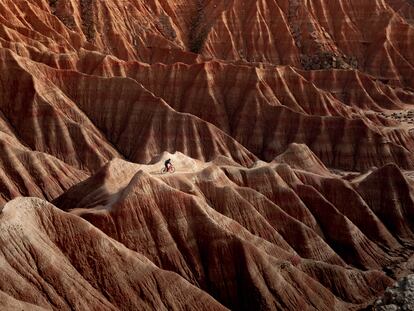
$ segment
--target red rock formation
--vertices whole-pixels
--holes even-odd
[[[413,107],[414,99],[414,6],[407,0],[360,1],[246,0],[223,1],[109,0],[2,0],[0,6],[0,204],[6,204],[0,213],[0,299],[0,309],[68,309],[225,310],[343,310],[363,308],[376,299],[392,281],[393,273],[404,271],[414,240],[414,183],[409,177],[414,169]],[[176,173],[161,175],[164,160],[171,157]],[[35,198],[10,200],[23,196]]]
[[[158,309],[161,305],[164,310],[179,310],[187,308],[200,309],[226,310],[219,303],[175,274],[159,269],[145,257],[130,250],[111,239],[100,231],[78,217],[60,211],[55,207],[42,200],[33,198],[20,198],[7,203],[2,210],[0,218],[1,233],[2,264],[0,268],[3,278],[0,287],[2,295],[13,297],[6,305],[20,304],[27,309],[34,305],[44,308],[50,308],[64,310],[91,308],[103,310],[134,309]]]
[[[154,174],[154,166],[139,166],[118,160],[112,162],[94,176],[69,191],[55,201],[56,205],[84,218],[132,250],[142,253],[162,268],[175,271],[190,282],[209,293],[230,309],[246,309],[259,301],[270,299],[265,293],[274,287],[269,279],[264,285],[255,278],[248,277],[243,274],[258,262],[257,252],[278,260],[281,264],[297,252],[302,258],[302,263],[293,269],[310,277],[323,286],[340,300],[357,305],[370,299],[383,284],[388,284],[387,278],[377,272],[364,272],[349,268],[348,264],[367,269],[377,269],[389,265],[395,258],[386,254],[384,246],[398,253],[402,248],[398,241],[398,233],[388,231],[376,209],[370,207],[353,189],[351,184],[336,177],[310,174],[303,176],[302,170],[296,171],[285,165],[275,164],[271,166],[263,164],[256,168],[248,169],[226,165],[219,168],[213,164],[206,167],[195,162],[189,167],[184,166],[178,167],[178,175],[165,176]],[[227,267],[227,262],[237,264],[237,277],[229,271],[214,272],[218,262]],[[290,303],[276,286],[274,293],[288,310],[299,306]],[[261,288],[258,292],[259,296],[249,296],[246,291],[249,286]],[[180,155],[165,156],[176,162],[186,162]],[[227,250],[225,264],[221,261],[221,246]],[[243,246],[243,256],[234,247],[235,243],[249,246]],[[348,280],[338,288],[337,278],[344,278]],[[345,196],[352,205],[346,207],[341,205]],[[336,194],[327,188],[332,185],[339,190]],[[261,264],[261,272],[268,275],[267,268]],[[323,304],[317,305],[319,309],[328,308]],[[240,256],[249,258],[240,263]],[[356,202],[349,201],[353,194]],[[327,184],[318,189],[317,184]],[[155,167],[163,165],[161,160]],[[367,285],[372,291],[366,292]],[[294,290],[290,295],[297,295]],[[361,287],[366,289],[354,291]]]
[[[412,226],[414,219],[414,207],[412,199],[412,195],[413,191],[412,187],[395,165],[389,164],[371,174],[362,180],[356,183],[358,192],[360,192],[365,201],[369,203],[374,212],[380,217],[389,230],[402,239],[409,239],[413,237]],[[392,206],[395,208],[388,208]]]
[[[70,187],[89,176],[85,171],[79,170],[47,154],[38,152],[33,152],[31,149],[20,144],[17,139],[6,134],[2,134],[0,140],[0,163],[1,167],[0,176],[0,203],[4,203],[15,197],[22,196],[34,196],[50,200],[54,199]]]

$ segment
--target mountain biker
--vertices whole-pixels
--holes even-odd
[[[167,159],[164,163],[165,165],[165,169],[166,167],[167,173],[169,171],[172,165],[171,160],[172,159]]]

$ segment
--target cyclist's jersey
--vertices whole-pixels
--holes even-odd
[[[167,167],[170,163],[171,165],[171,159],[169,159],[165,161],[165,166]]]

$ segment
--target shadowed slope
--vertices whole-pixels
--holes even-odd
[[[0,309],[113,310],[349,310],[365,308],[392,282],[391,278],[409,270],[413,253],[413,181],[407,178],[414,168],[414,101],[413,6],[411,0],[313,0],[233,0],[229,1],[169,0],[1,0],[0,5],[0,204],[7,203],[0,213]],[[173,175],[160,173],[168,157],[177,169]],[[18,196],[34,196],[54,202],[63,212],[41,199],[12,199]]]
[[[414,223],[414,207],[412,195],[413,191],[412,187],[405,178],[399,169],[394,165],[390,164],[374,172],[361,181],[357,182],[356,189],[382,220],[389,230],[402,239],[412,239],[413,235],[412,227]]]
[[[20,141],[34,150],[48,153],[73,166],[91,171],[98,168],[113,157],[122,157],[106,140],[106,139],[84,113],[66,96],[58,89],[53,87],[48,79],[41,79],[35,74],[27,71],[27,66],[31,61],[17,56],[7,50],[1,50],[0,55],[1,62],[0,67],[1,76],[5,78],[0,85],[1,103],[1,109],[4,118],[13,129]]]
[[[315,293],[310,296],[302,291],[296,305],[284,296],[298,295],[293,288],[282,289],[274,286],[269,278],[264,285],[258,278],[244,274],[256,265],[260,265],[260,278],[266,278],[275,269],[262,265],[263,256],[270,262],[275,260],[285,281],[284,263],[297,253],[302,257],[300,265],[293,269],[303,279],[307,275],[326,289],[317,289],[322,296],[330,292],[340,300],[357,305],[369,300],[389,282],[376,270],[386,266],[399,258],[386,253],[392,249],[395,255],[402,247],[363,200],[353,202],[347,207],[340,205],[340,197],[324,186],[318,190],[316,183],[333,178],[329,172],[327,177],[295,171],[284,165],[274,164],[248,169],[226,165],[220,168],[212,164],[208,166],[193,163],[188,172],[182,166],[175,175],[165,176],[157,173],[149,174],[154,168],[139,166],[118,160],[110,163],[97,174],[69,191],[54,202],[60,207],[81,216],[131,249],[143,253],[160,267],[177,272],[196,286],[208,292],[225,305],[233,309],[247,309],[261,301],[267,301],[261,308],[274,306],[278,309],[315,305],[320,309],[330,308],[321,302],[331,301],[326,296],[321,301]],[[216,262],[232,268],[217,273]],[[370,220],[365,216],[354,215],[352,210],[367,209],[359,213],[370,215]],[[337,179],[338,183],[353,191],[349,183]],[[366,269],[367,272],[349,268],[349,264]],[[249,294],[251,286],[255,287],[255,295]],[[358,221],[358,217],[363,217],[365,225]],[[356,288],[372,288],[367,292]],[[277,303],[270,297],[278,297]],[[337,190],[344,192],[341,185]],[[225,257],[222,248],[226,249]]]
[[[222,142],[210,144],[211,139],[200,139],[203,147],[201,154],[194,154],[195,150],[186,146],[189,142],[176,141],[175,146],[168,141],[162,142],[173,133],[163,134],[153,142],[145,140],[153,135],[142,131],[143,120],[134,118],[134,111],[141,109],[135,102],[161,102],[157,105],[151,104],[154,110],[145,112],[159,115],[161,125],[153,122],[144,128],[165,127],[177,131],[178,124],[169,118],[163,118],[157,107],[165,106],[164,110],[169,111],[166,103],[181,111],[193,114],[218,126],[259,157],[269,160],[284,151],[291,142],[307,144],[328,166],[349,169],[365,169],[374,165],[380,166],[389,162],[397,162],[401,167],[411,168],[412,157],[406,149],[411,150],[414,145],[407,129],[402,128],[391,133],[387,133],[383,126],[386,120],[368,118],[358,119],[351,117],[351,108],[339,103],[328,93],[320,97],[321,104],[325,112],[307,112],[339,115],[343,117],[320,117],[302,113],[306,108],[299,107],[288,100],[281,105],[274,105],[273,101],[265,96],[253,92],[246,98],[252,98],[241,103],[237,94],[228,93],[223,98],[224,89],[206,85],[204,91],[197,85],[198,93],[191,91],[196,85],[185,84],[194,67],[177,67],[187,77],[178,79],[182,83],[169,93],[160,92],[159,86],[166,85],[170,88],[168,80],[160,84],[153,84],[160,81],[159,74],[153,76],[153,72],[138,70],[138,64],[118,70],[132,70],[130,76],[141,81],[167,101],[155,97],[140,85],[128,79],[105,79],[52,69],[25,61],[24,66],[28,72],[37,72],[38,79],[48,79],[87,115],[119,150],[131,160],[146,161],[154,155],[164,150],[179,150],[199,159],[210,159],[209,150],[216,149],[213,153],[224,152],[222,148],[231,148],[232,143],[223,142],[229,147],[221,147]],[[131,143],[119,139],[129,140],[133,132],[144,139],[142,143],[148,146],[146,154],[139,154],[132,149]],[[110,120],[104,121],[99,115],[113,111],[114,104],[124,126],[127,134],[119,138],[122,125],[112,116],[105,116]],[[198,68],[209,73],[213,69],[217,84],[221,86],[219,64]],[[187,117],[185,122],[179,121],[183,126],[194,128],[193,122],[201,123],[195,119]],[[318,91],[306,82],[311,93],[304,96],[298,101],[302,103]],[[200,109],[200,105],[193,105],[194,101],[203,101],[210,109]],[[146,72],[146,76],[153,77],[151,83],[139,77]],[[94,98],[97,91],[101,94],[101,98]],[[127,110],[133,114],[123,117]],[[143,71],[138,78],[134,74]],[[139,120],[141,124],[139,128],[135,125]],[[153,149],[156,144],[160,144],[160,148]],[[290,108],[299,109],[300,113],[294,111]],[[189,131],[182,128],[181,132],[185,133]],[[401,101],[396,95],[395,102]],[[287,78],[283,73],[283,83]],[[242,164],[246,160],[236,160]],[[232,76],[239,73],[233,70]],[[188,133],[188,140],[193,140]],[[183,120],[181,115],[177,120]],[[194,98],[191,102],[187,98]],[[241,72],[246,70],[240,67]],[[101,104],[96,104],[97,99]],[[159,67],[157,72],[163,68]]]
[[[75,168],[47,154],[39,152],[34,152],[30,149],[22,145],[13,137],[1,132],[0,137],[0,164],[1,168],[0,177],[0,190],[1,194],[0,201],[2,203],[19,196],[34,196],[50,200],[52,200],[61,194],[70,187],[88,177],[86,172]]]
[[[86,75],[71,71],[53,70],[17,56],[5,50],[4,53],[5,67],[12,67],[19,75],[19,81],[7,80],[9,86],[14,83],[24,90],[24,94],[33,94],[32,108],[19,114],[19,103],[26,103],[23,98],[15,98],[12,106],[12,88],[4,85],[4,112],[22,139],[34,149],[41,151],[45,150],[68,163],[80,167],[85,166],[92,171],[111,158],[124,156],[136,162],[147,162],[155,155],[165,150],[172,151],[179,150],[199,159],[208,160],[222,154],[230,157],[242,164],[249,164],[256,158],[230,137],[212,125],[191,115],[178,113],[172,109],[161,99],[156,97],[135,81],[125,78],[115,78],[109,79]],[[60,133],[66,139],[62,142],[56,132]],[[32,131],[38,134],[32,136]],[[22,119],[27,122],[21,124]],[[196,147],[199,142],[203,144]],[[30,72],[35,72],[34,77]],[[27,78],[22,81],[22,76]]]
[[[42,307],[62,310],[77,309],[95,309],[106,310],[129,309],[155,309],[170,310],[199,309],[226,310],[210,297],[175,274],[158,269],[145,257],[131,251],[106,236],[100,231],[77,217],[63,213],[50,204],[39,199],[29,198],[20,198],[7,203],[0,215],[1,236],[0,238],[3,281],[0,286],[2,292],[22,301],[22,305],[33,304]]]

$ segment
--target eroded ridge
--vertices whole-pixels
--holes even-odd
[[[105,0],[2,0],[0,4],[0,275],[0,309],[111,310],[351,310],[368,307],[397,279],[413,271],[413,207],[414,145],[413,134],[414,72],[413,35],[414,7],[411,0],[355,0],[335,1],[269,0],[225,1]],[[168,157],[177,169],[173,174],[160,173]]]
[[[404,177],[396,166],[388,165],[362,176],[344,179],[330,172],[308,148],[302,145],[294,145],[272,163],[258,162],[249,169],[240,166],[228,159],[221,157],[209,163],[192,160],[181,154],[165,154],[153,164],[140,166],[120,160],[112,161],[94,176],[65,193],[54,202],[59,207],[85,219],[131,249],[141,253],[162,268],[174,271],[191,283],[210,294],[229,309],[248,309],[260,302],[260,308],[293,309],[303,305],[316,304],[316,308],[329,310],[333,302],[337,309],[346,309],[372,301],[392,280],[380,270],[394,265],[392,273],[399,274],[400,268],[397,263],[406,261],[410,254],[413,236],[411,219],[414,211],[411,182]],[[164,175],[157,171],[167,157],[177,164],[176,173]],[[385,179],[390,181],[395,192],[386,192],[378,185]],[[293,281],[298,285],[294,287],[287,286]],[[403,207],[398,202],[405,202]]]

